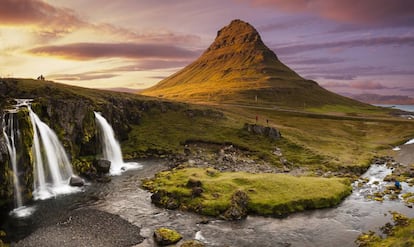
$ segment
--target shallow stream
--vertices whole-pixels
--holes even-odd
[[[391,217],[389,211],[397,211],[410,217],[414,217],[414,210],[405,206],[400,200],[391,201],[386,199],[382,202],[365,199],[365,195],[377,190],[386,185],[382,179],[392,171],[383,166],[373,165],[363,176],[370,180],[362,186],[358,187],[356,182],[354,186],[354,192],[336,208],[309,211],[294,214],[282,219],[254,216],[249,216],[244,221],[228,222],[211,218],[207,224],[200,223],[206,218],[190,213],[160,209],[151,204],[150,193],[139,188],[141,179],[152,176],[166,167],[159,162],[155,161],[143,161],[143,169],[127,171],[123,175],[112,177],[112,181],[107,184],[89,184],[83,192],[35,202],[31,205],[35,210],[31,216],[24,218],[16,218],[7,214],[7,219],[2,219],[2,227],[10,233],[10,237],[15,241],[23,238],[33,232],[38,228],[52,224],[56,224],[55,220],[59,215],[81,208],[89,207],[115,214],[142,228],[140,234],[147,238],[139,246],[154,246],[152,235],[154,229],[160,227],[171,227],[182,233],[185,239],[197,239],[203,242],[208,246],[273,246],[330,246],[334,244],[338,246],[356,246],[354,241],[360,233],[372,230],[379,231],[379,227],[390,221]],[[403,182],[403,193],[410,191],[414,192],[414,189]]]

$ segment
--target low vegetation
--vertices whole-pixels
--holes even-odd
[[[212,216],[226,215],[226,211],[233,207],[236,200],[238,206],[247,200],[247,212],[260,215],[282,216],[291,213],[308,209],[331,207],[340,203],[351,191],[350,183],[345,179],[334,178],[298,177],[282,174],[255,174],[240,172],[219,172],[211,168],[204,169],[198,168],[186,168],[158,173],[155,178],[144,182],[144,187],[154,192],[153,200],[156,204],[169,208],[178,208]],[[241,203],[239,198],[244,195],[248,196]],[[237,192],[242,192],[235,198]]]

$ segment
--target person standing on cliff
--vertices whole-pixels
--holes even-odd
[[[258,115],[256,115],[256,126],[258,122]]]

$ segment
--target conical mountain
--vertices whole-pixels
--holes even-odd
[[[265,45],[256,29],[248,23],[240,20],[233,20],[230,24],[218,31],[216,39],[204,53],[195,61],[181,70],[160,82],[156,85],[143,91],[142,94],[184,101],[199,102],[211,102],[276,105],[290,107],[317,106],[328,104],[333,105],[363,105],[362,103],[349,99],[326,90],[313,81],[306,80],[284,64],[277,58],[276,54]]]

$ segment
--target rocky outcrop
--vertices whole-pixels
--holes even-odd
[[[260,125],[254,124],[245,123],[243,129],[248,131],[249,132],[259,135],[262,135],[274,140],[277,140],[281,138],[281,134],[280,131],[275,128],[271,127],[265,127]]]

